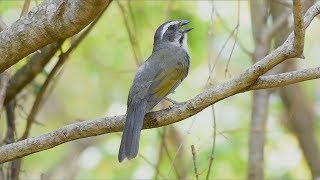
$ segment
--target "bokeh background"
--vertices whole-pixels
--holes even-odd
[[[38,179],[42,177],[57,179],[121,179],[134,178],[138,179],[165,178],[171,179],[184,177],[188,179],[195,179],[191,150],[190,146],[194,144],[200,178],[206,178],[209,159],[211,155],[214,130],[212,108],[210,107],[196,115],[178,123],[162,128],[143,130],[141,137],[140,155],[134,160],[118,163],[117,155],[122,133],[115,133],[73,141],[48,150],[24,157],[21,172],[22,179]],[[137,67],[121,9],[115,0],[86,38],[72,54],[55,80],[55,84],[50,94],[46,99],[29,136],[37,136],[75,122],[109,116],[125,114],[127,95]],[[252,52],[254,47],[251,28],[250,7],[248,1],[214,1],[213,6],[211,1],[139,0],[132,0],[130,4],[134,17],[126,16],[138,42],[143,61],[151,54],[154,33],[158,26],[167,20],[184,19],[192,20],[188,27],[195,27],[189,34],[188,39],[191,58],[191,69],[187,78],[170,98],[180,102],[192,98],[207,88],[209,74],[208,61],[210,52],[214,62],[218,61],[212,75],[211,85],[223,82],[237,75],[252,64],[252,58],[242,48]],[[217,127],[216,142],[214,150],[214,158],[210,177],[214,179],[246,179],[248,162],[248,144],[252,104],[252,91],[230,97],[215,104],[215,114]],[[270,101],[266,135],[265,154],[265,179],[309,179],[311,175],[296,138],[287,128],[288,120],[282,102],[277,93],[270,95]],[[39,76],[18,97],[18,103],[23,105],[16,110],[17,118],[17,136],[21,136],[34,98],[41,84],[54,64],[54,59]],[[315,67],[319,62],[320,38],[318,35],[320,26],[319,19],[315,19],[307,31],[304,56],[306,60],[297,60],[299,68]],[[315,114],[316,139],[320,142],[320,113],[319,109],[320,97],[318,80],[301,83]],[[1,0],[0,5],[0,16],[9,25],[19,18],[23,2],[18,0]],[[239,13],[238,39],[233,51],[232,48],[235,37],[226,42],[237,23]],[[1,114],[0,132],[5,132],[5,113]],[[129,12],[128,1],[119,1],[127,13]],[[27,58],[13,68],[17,70],[26,63]],[[63,48],[70,47],[70,39],[64,43]],[[42,1],[31,2],[31,8]],[[233,54],[228,65],[229,53]],[[213,33],[208,33],[211,26]],[[163,103],[163,108],[169,104]]]

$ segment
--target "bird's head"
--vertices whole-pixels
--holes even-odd
[[[157,30],[154,37],[154,50],[158,48],[160,46],[164,46],[169,43],[169,44],[183,48],[187,51],[187,32],[191,31],[194,28],[183,28],[181,27],[191,22],[188,20],[182,20],[178,21],[169,21],[162,24]]]

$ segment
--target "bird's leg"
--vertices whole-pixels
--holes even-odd
[[[175,105],[176,104],[180,104],[180,102],[178,102],[167,97],[164,97],[164,99],[170,102]]]

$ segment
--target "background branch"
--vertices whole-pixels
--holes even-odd
[[[320,155],[319,146],[317,142],[316,134],[315,129],[315,112],[312,107],[313,106],[312,101],[307,100],[309,95],[304,92],[301,84],[295,84],[286,87],[280,88],[279,93],[285,107],[286,125],[296,137],[301,149],[305,159],[308,165],[313,178],[315,179],[320,176]],[[276,46],[284,42],[285,38],[289,34],[292,28],[286,26],[280,29],[277,34],[274,41]],[[274,4],[271,8],[271,13],[274,19],[278,17],[282,14],[286,14],[287,9],[284,9]],[[291,70],[290,71],[297,69],[296,63],[283,62],[279,67],[279,72]],[[307,10],[315,2],[312,0],[303,1],[303,10]]]
[[[124,5],[118,0],[117,1],[117,3],[121,11],[121,12],[126,29],[128,34],[132,49],[132,50],[134,57],[135,63],[138,67],[140,65],[142,61],[142,57],[139,45],[136,37],[137,37],[136,29],[135,28],[135,21],[132,12],[130,1],[127,2],[129,9],[130,16],[132,20],[132,28],[130,27],[128,15]]]
[[[9,81],[8,88],[5,100],[5,104],[11,100],[13,98],[28,84],[38,75],[57,52],[60,48],[62,44],[65,41],[61,40],[63,41],[58,41],[48,45],[36,52],[25,65],[21,68],[11,77]]]
[[[303,17],[303,8],[302,1],[300,0],[294,0],[293,3],[293,7],[294,25],[294,40],[293,47],[298,55],[302,55],[304,47],[305,31]]]
[[[255,91],[253,93],[253,99],[251,117],[251,122],[249,138],[248,174],[247,177],[250,180],[257,180],[264,179],[264,154],[265,134],[266,124],[268,116],[269,106],[269,99],[270,91],[266,89]],[[270,50],[270,46],[272,38],[265,38],[267,33],[264,32],[268,29],[268,23],[267,25],[269,1],[250,1],[251,9],[252,34],[254,41],[254,51],[252,59],[253,62],[257,62],[265,56],[267,55]]]

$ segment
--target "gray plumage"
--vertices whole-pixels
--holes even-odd
[[[118,157],[119,163],[125,158],[131,159],[137,156],[139,146],[140,134],[143,124],[145,114],[153,109],[163,98],[176,89],[188,73],[190,64],[189,57],[186,47],[187,36],[186,33],[192,29],[179,29],[190,21],[182,20],[184,21],[170,21],[163,24],[158,28],[155,34],[153,53],[138,69],[129,92],[127,106],[127,114]]]

